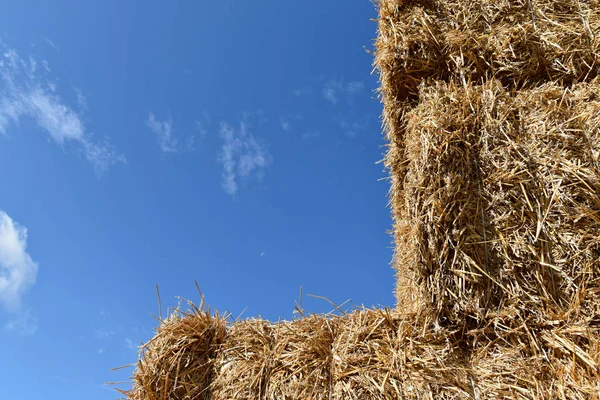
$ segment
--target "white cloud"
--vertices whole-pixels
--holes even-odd
[[[163,152],[168,153],[178,153],[188,151],[192,151],[196,149],[199,139],[203,139],[208,133],[210,123],[210,119],[207,112],[203,111],[198,119],[193,121],[193,134],[190,134],[185,137],[176,137],[172,118],[162,121],[157,119],[154,113],[150,112],[146,124],[149,129],[156,135],[158,145]]]
[[[253,177],[260,177],[264,169],[270,165],[271,161],[271,157],[268,151],[259,144],[253,135],[248,131],[246,118],[240,124],[238,130],[224,122],[221,123],[220,132],[220,136],[223,141],[221,152],[219,154],[218,161],[223,164],[222,179],[222,187],[229,195],[235,195],[239,189],[240,181],[246,181]]]
[[[173,129],[172,118],[164,121],[160,121],[156,119],[153,113],[149,113],[149,116],[146,124],[150,129],[157,137],[157,142],[160,148],[164,152],[171,152],[173,153],[178,152],[178,148],[179,144],[177,139],[173,135]]]
[[[17,313],[22,311],[21,306],[22,298],[27,289],[35,283],[37,274],[38,266],[27,252],[27,229],[15,222],[4,212],[0,210],[0,302],[8,311]]]
[[[288,115],[280,117],[280,120],[279,118],[281,128],[286,132],[291,130],[292,128],[292,122],[296,121],[301,119],[303,117],[299,114],[288,114]]]
[[[302,137],[304,140],[308,140],[316,138],[321,134],[317,131],[308,131],[303,134]]]
[[[39,125],[47,131],[55,142],[62,145],[65,141],[74,140],[80,140],[84,137],[85,129],[83,123],[75,112],[68,107],[62,104],[58,98],[40,88],[35,88],[30,92],[22,105],[26,107],[29,113],[33,115]]]
[[[260,109],[253,111],[243,111],[242,114],[242,118],[243,122],[252,121],[258,124],[259,126],[264,124],[268,122],[269,121],[265,114],[264,110]]]
[[[88,111],[88,106],[87,99],[84,94],[82,90],[78,88],[74,88],[74,91],[76,95],[78,105],[80,110],[84,111]]]
[[[208,129],[210,125],[210,117],[208,113],[209,112],[203,111],[200,116],[200,118],[195,120],[194,123],[194,131],[198,133],[201,137],[205,137],[208,133]]]
[[[58,51],[60,50],[58,45],[57,45],[51,40],[47,37],[44,37],[43,40],[51,47],[55,50]]]
[[[346,119],[340,119],[339,124],[340,128],[344,131],[347,136],[353,138],[357,136],[361,133],[366,131],[368,128],[368,122],[366,119],[362,122],[354,121],[350,121]]]
[[[338,95],[338,90],[334,86],[329,84],[324,87],[323,92],[323,96],[329,101],[333,104],[337,104],[339,102]]]
[[[125,344],[128,349],[133,350],[137,350],[138,346],[136,346],[136,345],[131,339],[127,338],[125,340]]]
[[[8,136],[8,130],[11,125],[18,126],[21,118],[28,117],[33,119],[39,127],[46,131],[54,142],[62,146],[67,142],[75,144],[82,150],[86,158],[95,168],[99,175],[115,163],[125,162],[125,158],[121,154],[117,153],[107,141],[101,144],[95,143],[86,128],[81,116],[75,111],[65,104],[56,91],[56,85],[44,77],[42,72],[38,70],[36,61],[32,56],[26,62],[13,49],[6,49],[0,64],[0,77],[5,86],[0,91],[0,133]],[[45,72],[49,71],[44,61]]]
[[[103,144],[98,144],[87,142],[84,144],[85,156],[88,161],[95,166],[96,172],[101,175],[110,167],[122,162],[126,162],[125,157],[114,149],[106,139]]]
[[[7,322],[5,326],[5,330],[16,332],[22,336],[26,336],[34,334],[37,330],[37,322],[36,318],[32,316],[29,310],[25,310],[18,313],[16,317]]]
[[[346,86],[346,93],[351,94],[355,94],[361,92],[364,88],[364,82],[360,81],[351,81],[353,82],[349,82]]]
[[[360,92],[364,89],[364,82],[360,81],[352,81],[346,84],[344,82],[342,79],[337,80],[333,79],[326,82],[323,88],[322,93],[325,98],[330,102],[335,105],[339,103],[341,98],[345,98],[349,103],[352,103],[354,95]]]

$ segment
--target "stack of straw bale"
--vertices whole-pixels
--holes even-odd
[[[397,298],[404,307],[432,307],[439,318],[479,325],[481,319],[502,309],[526,310],[534,318],[563,314],[580,304],[583,296],[595,295],[600,277],[600,199],[600,98],[597,59],[600,53],[600,4],[593,0],[398,1],[381,1],[376,63],[380,72],[386,131],[390,144],[386,160],[392,180],[391,199],[394,212],[396,243]]]
[[[453,399],[600,399],[598,364],[600,360],[600,341],[597,328],[579,325],[557,324],[542,328],[511,329],[501,323],[510,321],[510,317],[470,331],[441,326],[426,313],[408,314],[388,309],[359,309],[343,316],[311,315],[294,321],[274,323],[260,319],[232,322],[212,314],[204,307],[184,313],[178,311],[161,323],[154,338],[144,345],[134,375],[134,389],[121,392],[131,400],[211,399]]]
[[[394,223],[397,308],[393,309],[360,309],[341,315],[307,315],[293,321],[275,323],[258,319],[234,321],[209,311],[204,304],[187,312],[177,311],[161,323],[154,338],[142,347],[131,390],[123,393],[133,400],[211,399],[600,399],[600,76],[600,1],[592,0],[378,0],[379,24],[375,60],[380,76],[386,135],[389,145],[385,160],[391,179],[390,197]]]

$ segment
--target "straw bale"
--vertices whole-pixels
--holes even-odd
[[[598,366],[600,359],[599,327],[567,325],[556,327],[548,326],[540,329],[530,328],[523,324],[519,329],[499,331],[494,334],[500,333],[496,339],[480,338],[481,342],[476,345],[471,355],[471,378],[478,397],[484,399],[508,398],[539,399],[600,399],[600,377]]]
[[[272,400],[279,399],[329,399],[331,394],[332,366],[332,347],[339,320],[317,315],[312,315],[301,319],[280,323],[275,333],[274,354],[274,366],[267,390],[267,398]]]
[[[395,101],[417,97],[419,84],[426,79],[449,81],[477,81],[493,77],[499,80],[508,88],[532,87],[550,81],[566,84],[592,80],[598,74],[600,47],[600,3],[595,0],[379,0],[379,26],[376,61],[383,75],[382,87],[385,92],[394,87]]]
[[[472,392],[467,376],[466,360],[459,347],[455,348],[451,342],[452,334],[445,330],[434,328],[414,315],[406,315],[388,309],[358,310],[343,318],[333,347],[334,359],[333,371],[334,399],[385,399],[468,398]]]
[[[525,320],[541,324],[553,319],[591,317],[598,311],[597,294],[600,288],[600,85],[595,81],[566,89],[550,83],[536,89],[507,92],[499,82],[493,80],[482,85],[462,85],[440,82],[421,90],[419,104],[406,114],[405,136],[402,155],[397,149],[389,151],[388,162],[394,168],[403,168],[403,181],[392,189],[392,202],[396,213],[397,263],[398,274],[412,277],[410,293],[418,292],[418,302],[431,306],[441,321],[461,322],[468,328],[488,319],[503,308],[522,313]],[[403,282],[398,281],[398,301],[405,298]]]
[[[261,319],[251,319],[237,322],[229,327],[224,342],[220,349],[217,364],[218,373],[214,382],[212,392],[214,399],[264,399],[266,395],[266,388],[275,365],[274,358],[274,337],[273,332],[277,325]]]
[[[215,364],[218,349],[224,338],[226,330],[225,320],[201,306],[200,308],[195,307],[188,313],[176,312],[161,322],[153,339],[144,345],[136,369],[133,374],[134,386],[130,392],[123,392],[129,399],[140,400],[186,399],[212,399],[211,386],[216,373]]]

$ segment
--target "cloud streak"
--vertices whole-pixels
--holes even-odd
[[[40,71],[36,60],[31,57],[27,61],[23,59],[12,49],[6,49],[0,43],[0,51],[5,50],[0,59],[0,80],[4,84],[0,91],[0,134],[8,135],[10,126],[19,126],[20,120],[26,117],[33,119],[42,130],[46,131],[52,140],[59,146],[63,146],[67,143],[75,144],[83,153],[85,157],[94,167],[97,173],[101,174],[113,165],[126,161],[123,155],[119,154],[107,141],[96,143],[86,128],[81,116],[75,111],[65,104],[57,92],[56,85],[49,80],[43,77],[44,71]],[[45,66],[45,72],[50,71]],[[42,62],[43,67],[47,64]]]
[[[225,122],[221,123],[219,135],[223,142],[221,150],[218,157],[218,162],[223,165],[222,178],[222,188],[229,194],[233,196],[238,192],[241,183],[245,182],[252,178],[260,178],[263,172],[271,163],[271,156],[267,150],[262,146],[259,143],[248,129],[246,120],[243,120],[237,129]]]
[[[173,126],[172,119],[161,121],[157,120],[154,114],[151,111],[145,125],[156,135],[158,144],[162,152],[173,153],[178,152],[179,142],[177,138],[173,134]]]
[[[210,123],[210,116],[206,111],[202,111],[198,119],[194,119],[192,129],[193,133],[186,136],[179,137],[175,133],[172,118],[161,120],[157,119],[154,113],[150,112],[145,125],[155,134],[158,146],[163,153],[179,153],[196,150],[199,143],[207,136]]]
[[[129,338],[125,338],[125,346],[130,350],[137,350],[138,346],[130,339]]]
[[[344,131],[347,136],[352,138],[356,137],[369,129],[369,121],[365,118],[361,121],[351,121],[343,118],[337,121],[340,128]]]
[[[285,117],[281,117],[280,120],[280,124],[282,129],[287,132],[291,130],[291,123],[289,119]]]
[[[320,136],[320,133],[317,131],[311,130],[313,131],[304,132],[306,133],[302,134],[302,139],[305,140],[310,140],[316,138]]]
[[[284,131],[289,132],[292,128],[292,123],[301,119],[303,115],[299,114],[289,114],[279,118],[280,126]]]
[[[324,98],[334,105],[337,105],[344,97],[348,103],[352,103],[353,97],[364,89],[364,82],[360,81],[352,81],[346,84],[343,79],[336,80],[335,78],[325,82],[322,92]]]

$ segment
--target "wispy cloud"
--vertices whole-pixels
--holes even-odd
[[[22,310],[22,299],[26,291],[35,283],[38,269],[38,265],[33,260],[27,251],[27,229],[14,221],[4,212],[0,210],[0,303],[6,310],[18,316],[4,327],[9,330],[16,330],[26,334],[35,333],[35,322],[28,310]]]
[[[54,42],[47,37],[44,37],[43,40],[51,47],[55,50],[58,51],[60,50],[59,46],[54,43],[56,42]]]
[[[94,167],[97,173],[101,174],[113,165],[126,161],[124,156],[118,153],[107,140],[101,143],[95,142],[92,136],[87,130],[81,116],[75,111],[64,103],[57,91],[57,86],[43,75],[50,70],[43,61],[45,71],[41,71],[36,60],[32,57],[27,60],[22,59],[14,50],[6,48],[0,42],[0,50],[5,52],[0,58],[0,78],[4,85],[0,90],[0,134],[8,135],[9,126],[19,126],[20,119],[25,117],[32,118],[42,130],[48,133],[51,139],[60,146],[70,143],[77,145],[87,159]]]
[[[138,348],[134,342],[130,339],[129,338],[125,338],[125,344],[128,349],[133,350],[137,350]]]
[[[248,128],[248,123],[245,117],[240,123],[237,129],[225,122],[221,123],[219,134],[223,142],[221,150],[218,156],[218,161],[223,165],[222,178],[222,187],[229,194],[233,196],[238,192],[240,183],[248,180],[253,177],[260,178],[265,168],[271,164],[271,157],[268,151],[257,141]]]
[[[104,328],[99,328],[101,329],[94,329],[94,334],[97,338],[102,339],[107,339],[114,335],[115,333],[113,330]]]
[[[315,130],[306,132],[302,135],[302,139],[307,140],[313,139],[318,137],[321,134],[317,131],[313,131]]]
[[[369,129],[369,125],[368,120],[365,119],[361,121],[351,121],[347,119],[343,118],[338,121],[338,126],[342,129],[347,136],[353,138],[366,131]]]
[[[193,133],[185,136],[176,136],[172,118],[161,120],[157,119],[154,113],[150,112],[145,125],[155,134],[160,150],[166,153],[177,153],[195,150],[199,140],[203,139],[208,133],[210,122],[209,114],[204,110],[198,119],[193,121]]]
[[[154,114],[150,111],[146,124],[151,131],[155,134],[157,138],[157,142],[160,148],[164,152],[169,152],[173,153],[178,152],[179,142],[177,138],[173,136],[173,123],[171,118],[163,121],[157,120]]]
[[[335,105],[339,103],[344,98],[348,103],[352,103],[353,97],[364,89],[364,82],[360,81],[353,81],[345,83],[343,79],[333,79],[326,81],[322,91],[323,96],[331,103]]]
[[[288,115],[280,117],[280,120],[279,118],[281,128],[286,132],[291,130],[292,128],[292,124],[293,122],[301,119],[303,117],[299,114],[288,114]]]
[[[268,122],[269,120],[267,116],[265,114],[264,110],[260,109],[253,111],[243,111],[242,114],[242,119],[245,123],[246,122],[252,121],[260,126]]]
[[[194,120],[194,131],[196,132],[202,137],[206,136],[208,134],[208,130],[210,125],[210,116],[207,111],[202,111],[198,119]]]
[[[74,88],[74,89],[76,96],[78,105],[80,110],[83,111],[87,111],[88,107],[87,100],[82,90],[78,88]]]

